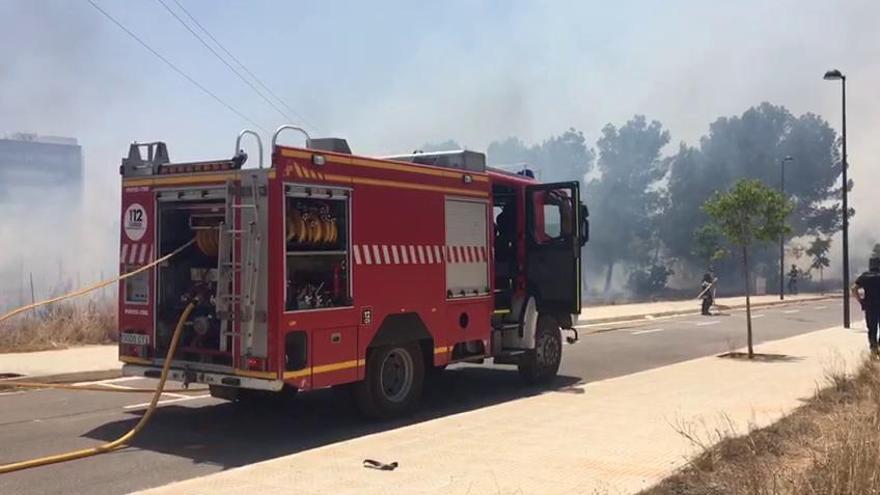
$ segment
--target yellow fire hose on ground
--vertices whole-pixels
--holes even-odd
[[[151,401],[145,413],[132,429],[117,439],[93,448],[78,450],[4,465],[0,465],[0,474],[88,457],[113,451],[123,447],[139,433],[146,425],[155,411],[159,400],[163,393],[173,358],[179,342],[182,331],[189,316],[199,301],[197,295],[188,304],[180,315],[169,346],[158,384]],[[78,296],[128,278],[149,269],[181,252],[196,240],[193,239],[167,255],[143,267],[110,280],[106,281],[60,296],[35,303],[15,310],[0,316],[0,322],[26,311],[47,304]],[[40,384],[41,388],[66,388],[70,387],[85,390],[85,388],[70,386],[59,387],[58,384]],[[43,385],[57,385],[54,387],[43,387]],[[22,385],[12,382],[13,387]],[[113,389],[100,389],[104,391]]]
[[[148,388],[137,388],[133,387],[119,388],[111,388],[95,385],[82,385],[20,381],[13,379],[0,381],[0,387],[7,388],[42,389],[60,389],[65,390],[88,391],[110,392],[117,393],[153,393],[156,389]],[[204,389],[177,388],[179,389],[167,389],[163,390],[163,394],[192,392],[197,391],[204,391]]]

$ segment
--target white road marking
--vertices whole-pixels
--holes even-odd
[[[193,400],[210,397],[210,394],[204,394],[206,395],[190,396],[166,400],[159,401],[156,405],[163,405],[167,404]],[[144,403],[124,406],[123,409],[128,410],[148,407],[150,405],[150,402]]]
[[[801,310],[797,309],[793,309],[789,310],[783,310],[782,313],[785,314],[792,314],[797,313]]]
[[[816,310],[822,310],[827,308],[827,306],[816,306],[812,308]]]
[[[73,386],[96,385],[103,385],[113,383],[118,383],[128,381],[138,380],[142,380],[144,377],[133,376],[128,377],[123,377],[101,380],[94,381],[80,382],[72,384]]]
[[[660,332],[664,330],[665,329],[659,328],[655,328],[657,329],[652,329],[636,331],[631,333],[631,335],[639,335],[653,333]]]
[[[751,316],[752,319],[761,318],[765,317],[767,315],[765,314],[755,314]]]
[[[135,387],[130,387],[122,385],[119,385],[111,383],[98,383],[94,385],[104,386],[110,388],[117,389],[130,390],[134,388]]]
[[[721,321],[717,320],[713,320],[715,321],[709,321],[696,323],[696,326],[706,326],[715,325],[721,323]]]

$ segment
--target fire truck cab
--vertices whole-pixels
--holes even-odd
[[[122,185],[120,273],[131,272],[192,242],[172,258],[123,282],[119,291],[119,353],[125,375],[158,377],[178,318],[194,293],[203,297],[186,322],[169,377],[187,383],[208,383],[213,396],[242,401],[258,392],[302,391],[333,386],[351,386],[359,409],[369,416],[385,418],[408,413],[416,406],[427,375],[456,362],[485,362],[516,365],[527,383],[546,381],[555,376],[560,364],[564,331],[572,343],[578,338],[573,326],[581,309],[581,251],[588,238],[588,216],[576,182],[539,184],[528,171],[513,173],[487,167],[485,155],[469,150],[372,158],[353,155],[344,139],[313,139],[300,128],[282,125],[272,137],[269,164],[264,168],[262,144],[257,133],[246,130],[239,135],[232,158],[188,163],[171,163],[165,143],[132,144],[121,165]],[[278,134],[286,130],[301,132],[306,140],[304,148],[277,144]],[[258,164],[250,165],[240,141],[253,136],[259,151]]]

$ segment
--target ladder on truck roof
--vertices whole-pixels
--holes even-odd
[[[227,338],[243,335],[241,355],[250,355],[254,341],[254,329],[257,316],[256,307],[262,237],[259,221],[260,210],[258,198],[260,193],[256,180],[247,185],[228,180],[226,186],[227,205],[224,222],[219,226],[218,253],[218,278],[216,300],[217,313],[220,320],[220,351],[229,352]],[[237,330],[235,323],[239,324]]]

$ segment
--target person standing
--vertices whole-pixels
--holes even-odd
[[[797,285],[799,276],[799,271],[795,264],[792,264],[789,274],[788,289],[790,294],[798,294],[798,289]]]
[[[702,299],[701,314],[705,316],[711,316],[710,308],[714,304],[715,284],[717,280],[712,271],[710,270],[704,274],[701,285],[702,290],[699,297]]]
[[[863,273],[856,279],[851,288],[851,293],[860,303],[865,315],[870,350],[873,356],[880,356],[880,351],[878,351],[878,337],[880,333],[880,257],[872,256],[869,260],[869,271]]]

